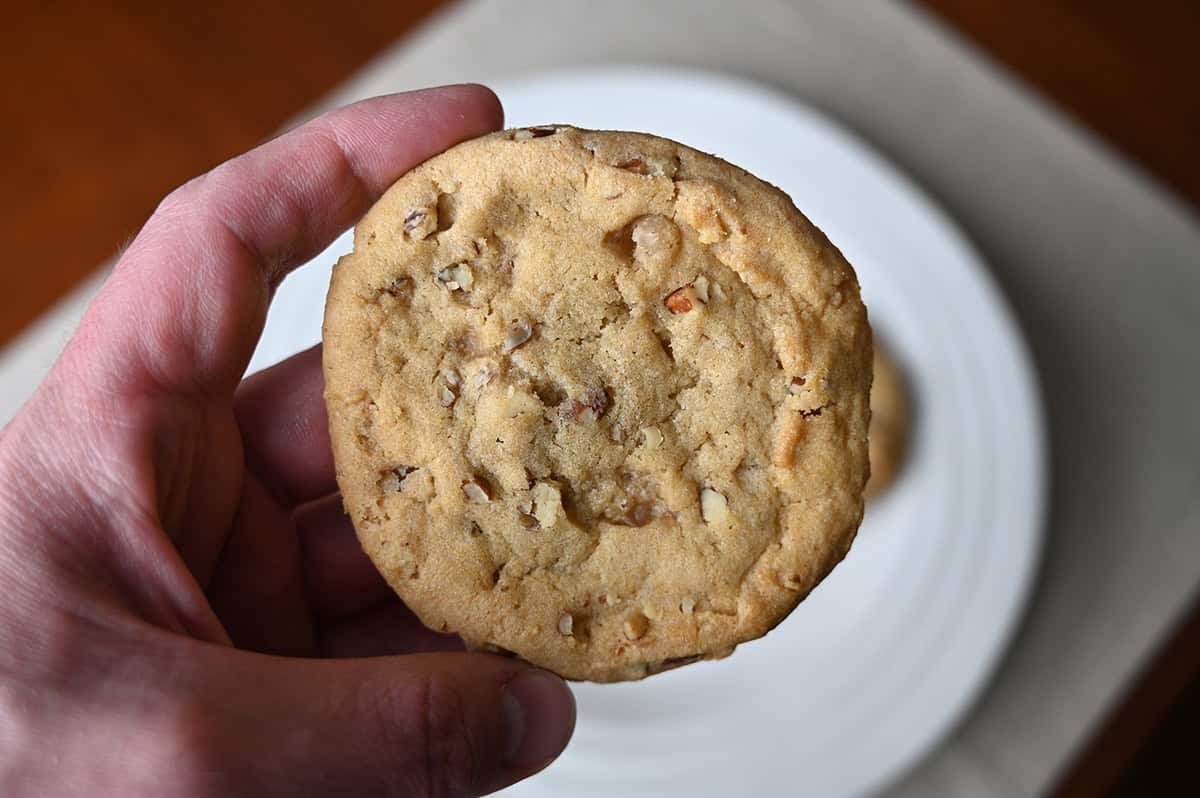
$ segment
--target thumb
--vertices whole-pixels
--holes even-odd
[[[516,661],[486,654],[442,653],[350,660],[293,660],[252,655],[255,673],[234,677],[238,699],[223,698],[224,706],[237,707],[232,731],[249,778],[235,776],[225,763],[215,763],[240,783],[219,785],[224,795],[298,795],[475,796],[493,792],[541,770],[562,752],[574,728],[575,706],[571,692],[559,677]]]

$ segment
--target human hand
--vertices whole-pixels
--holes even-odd
[[[0,791],[14,796],[473,795],[495,790],[539,770],[561,751],[574,727],[574,701],[561,679],[508,658],[448,651],[454,640],[426,632],[390,593],[359,547],[337,497],[323,403],[319,347],[242,382],[241,378],[263,325],[271,293],[286,273],[321,250],[403,172],[458,141],[494,130],[501,122],[499,103],[485,88],[460,86],[377,98],[333,112],[196,178],[166,197],[123,256],[47,379],[0,437]]]

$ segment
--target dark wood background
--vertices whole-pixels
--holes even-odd
[[[132,0],[109,4],[49,1],[6,8],[7,45],[0,52],[4,116],[0,131],[5,177],[0,183],[0,235],[10,254],[0,264],[0,346],[119,249],[171,187],[260,141],[442,5],[446,0],[377,0],[174,3]],[[1200,204],[1200,3],[1183,0],[1054,0],[923,0],[920,4],[1081,120],[1190,202]],[[1064,796],[1174,794],[1185,785],[1197,790],[1190,759],[1200,735],[1200,613],[1197,607],[1066,773],[1057,791]]]

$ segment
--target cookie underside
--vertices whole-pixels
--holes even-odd
[[[335,267],[324,323],[326,394],[339,486],[364,548],[393,588],[431,629],[458,633],[473,647],[510,652],[571,679],[632,680],[686,662],[723,656],[776,625],[847,552],[862,516],[872,341],[854,273],[836,248],[796,210],[786,195],[736,167],[668,140],[640,134],[543,127],[498,133],[459,145],[402,177],[357,225],[354,250]]]

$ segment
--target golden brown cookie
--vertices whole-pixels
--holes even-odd
[[[510,652],[569,678],[608,681],[634,679],[694,660],[722,657],[777,625],[847,552],[860,521],[865,478],[872,337],[854,273],[836,248],[796,210],[786,195],[737,167],[674,142],[641,134],[541,127],[497,133],[459,145],[402,177],[357,225],[354,250],[335,267],[324,323],[326,393],[339,485],[363,546],[393,588],[431,629],[458,633],[473,647]]]
[[[874,378],[870,396],[871,418],[869,426],[869,456],[871,472],[865,491],[866,498],[870,498],[880,494],[893,483],[904,461],[907,452],[909,424],[909,407],[903,375],[888,352],[877,343],[874,350]]]

